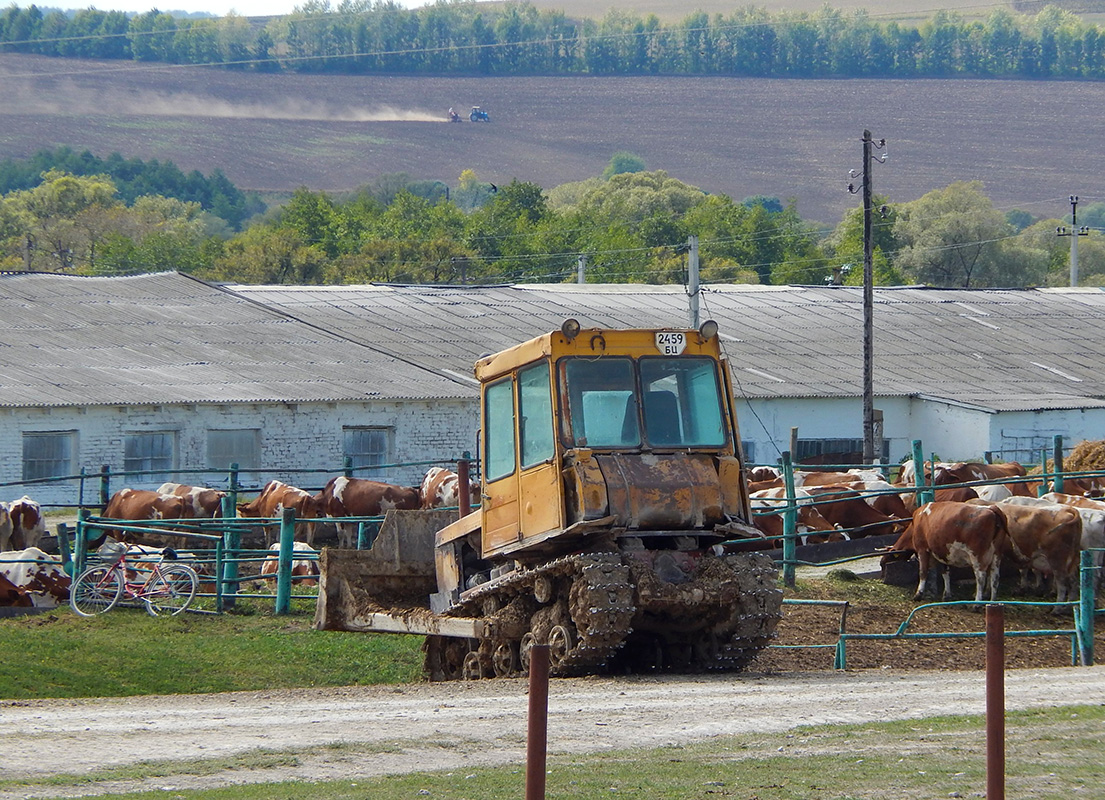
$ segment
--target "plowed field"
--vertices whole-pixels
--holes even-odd
[[[66,145],[105,156],[116,150],[128,157],[170,159],[184,169],[223,170],[239,187],[264,190],[351,189],[395,171],[456,185],[460,171],[470,167],[483,180],[501,184],[515,178],[549,187],[599,174],[614,152],[625,149],[643,157],[649,169],[662,169],[705,190],[741,198],[758,193],[796,199],[803,218],[833,223],[859,200],[846,191],[849,170],[861,166],[860,136],[865,128],[888,140],[890,161],[875,168],[875,189],[896,201],[907,201],[957,180],[980,179],[999,208],[1017,207],[1044,216],[1065,214],[1068,194],[1097,199],[1092,176],[1105,173],[1105,153],[1097,139],[1099,110],[1105,102],[1105,83],[953,80],[788,80],[662,77],[622,78],[571,77],[493,78],[268,75],[123,62],[91,62],[0,54],[0,158],[23,158],[44,147]],[[491,123],[447,124],[444,113],[451,105],[464,113],[474,104],[490,112]]]

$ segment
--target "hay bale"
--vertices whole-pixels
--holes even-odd
[[[1064,470],[1075,472],[1105,470],[1105,440],[1091,441],[1087,440],[1078,444],[1064,463]]]

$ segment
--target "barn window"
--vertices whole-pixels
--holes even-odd
[[[129,472],[150,472],[144,479],[151,483],[162,482],[170,479],[168,472],[174,468],[175,432],[144,432],[125,435],[124,471]]]
[[[63,431],[59,432],[44,432],[24,433],[22,438],[23,444],[23,467],[22,474],[23,480],[31,480],[72,475],[75,471],[73,466],[76,449],[76,431]]]
[[[259,468],[261,459],[261,434],[259,429],[225,429],[223,430],[209,430],[207,434],[207,466],[212,469],[226,470],[236,463],[242,471]]]
[[[863,439],[799,439],[795,461],[800,464],[817,465],[862,466]],[[889,440],[883,439],[881,460],[885,462],[889,460]]]
[[[390,455],[391,429],[384,427],[345,427],[343,431],[343,455],[351,460],[353,469],[378,466],[390,463]]]

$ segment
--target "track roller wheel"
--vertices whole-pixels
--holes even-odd
[[[479,653],[476,651],[470,651],[465,655],[462,670],[464,680],[479,680],[484,677],[484,673]]]
[[[484,616],[491,616],[500,610],[501,604],[499,596],[494,594],[492,594],[485,597],[481,600],[481,608]]]
[[[492,660],[495,677],[509,677],[516,672],[518,661],[518,643],[513,641],[502,641],[495,647]]]
[[[425,664],[425,669],[431,680],[458,680],[463,677],[465,660],[467,655],[471,649],[467,639],[456,639],[438,636],[429,636],[426,641],[425,648],[426,655]]]
[[[552,578],[546,575],[539,575],[534,579],[533,591],[534,597],[538,603],[544,605],[549,603],[554,599],[555,593],[555,588]]]
[[[561,625],[556,625],[549,632],[548,638],[550,666],[554,668],[561,665],[575,646],[575,638],[572,632],[568,627]]]
[[[535,635],[531,632],[526,632],[522,638],[519,647],[519,659],[521,667],[521,671],[525,674],[529,674],[530,664],[530,652],[532,648],[537,642]]]

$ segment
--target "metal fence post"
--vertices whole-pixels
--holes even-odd
[[[286,614],[290,612],[292,554],[294,546],[295,521],[296,517],[294,508],[283,509],[280,526],[280,531],[275,614]]]
[[[74,559],[73,576],[76,577],[84,570],[87,556],[87,519],[90,514],[88,509],[83,508],[78,511],[78,517],[76,525],[76,531],[74,547]]]
[[[794,588],[796,584],[796,555],[797,509],[795,493],[793,469],[790,451],[783,451],[782,456],[783,476],[787,502],[783,516],[783,569],[784,585],[790,588]]]
[[[70,577],[77,577],[74,573],[74,565],[71,552],[70,543],[70,539],[68,525],[60,522],[57,526],[57,540],[59,549],[62,559],[63,568]]]
[[[215,540],[215,561],[212,568],[215,578],[213,582],[215,594],[215,607],[216,613],[222,614],[224,610],[224,604],[223,581],[219,580],[219,576],[223,574],[225,554],[224,542],[222,538]]]
[[[1093,666],[1094,660],[1095,606],[1096,606],[1095,589],[1097,579],[1094,552],[1089,550],[1083,550],[1080,555],[1080,589],[1079,612],[1077,622],[1080,661],[1083,666]]]
[[[457,461],[459,518],[465,518],[472,511],[472,502],[470,494],[470,461],[466,456]]]
[[[236,516],[238,492],[240,487],[239,482],[239,464],[236,462],[230,464],[228,479],[228,496],[231,502],[231,516]],[[225,509],[222,516],[226,516]]]
[[[547,732],[549,676],[549,645],[534,645],[530,652],[529,689],[527,727],[527,746],[525,800],[543,800],[546,796]]]
[[[999,604],[986,605],[986,796],[987,800],[1005,800],[1005,709],[1004,680],[1004,620],[1003,607]]]
[[[928,503],[934,502],[935,494],[934,490],[929,491],[925,471],[925,461],[923,455],[922,443],[920,439],[912,441],[912,455],[915,472],[915,485],[917,489],[917,507],[923,506]],[[935,480],[935,474],[932,479]]]
[[[101,466],[100,477],[100,504],[101,508],[106,508],[110,498],[110,465],[105,464]]]
[[[366,522],[362,520],[358,523],[356,547],[357,550],[362,550],[366,549]]]
[[[1062,493],[1064,489],[1063,484],[1063,438],[1061,434],[1054,435],[1053,452],[1054,472],[1053,489],[1055,492]]]
[[[216,581],[221,577],[221,591],[219,599],[222,608],[231,608],[235,606],[239,583],[239,560],[241,541],[241,532],[237,525],[232,523],[226,523],[223,530],[223,542],[221,572],[217,563],[216,568]],[[234,519],[236,510],[229,495],[222,499],[221,510],[223,518],[227,520]]]
[[[347,479],[353,477],[353,460],[351,456],[345,456],[343,466],[343,474]]]

